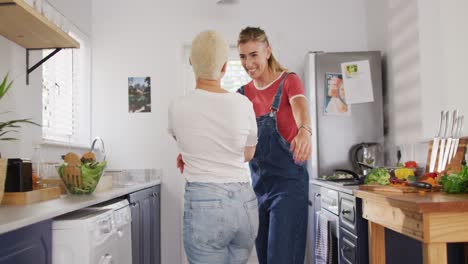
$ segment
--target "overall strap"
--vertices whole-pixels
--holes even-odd
[[[286,73],[282,78],[276,93],[274,97],[274,99],[271,108],[271,112],[278,112],[279,110],[279,105],[281,101],[281,97],[282,93],[283,84],[286,78],[290,73]],[[293,72],[292,74],[294,74]]]
[[[244,86],[241,86],[237,91],[237,93],[239,93],[243,95],[245,95]]]

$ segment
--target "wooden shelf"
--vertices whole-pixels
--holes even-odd
[[[22,0],[0,0],[0,34],[10,40],[27,49],[40,49],[63,48],[79,48],[80,46],[78,42],[53,23],[39,13],[32,7]]]

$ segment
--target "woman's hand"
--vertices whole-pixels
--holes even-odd
[[[176,165],[179,170],[180,170],[181,174],[183,174],[185,164],[182,158],[182,156],[183,155],[179,154],[176,159]]]
[[[311,136],[309,132],[305,129],[299,129],[297,135],[295,136],[291,142],[291,147],[290,149],[293,153],[293,157],[295,161],[299,163],[302,162],[306,161],[309,157],[311,152]]]

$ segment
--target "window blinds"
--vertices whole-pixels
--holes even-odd
[[[228,61],[226,73],[225,74],[221,81],[221,87],[226,90],[230,92],[235,92],[243,85],[247,84],[251,79],[245,71],[239,59],[232,59],[232,58]]]
[[[43,139],[49,141],[70,144],[88,145],[90,136],[90,117],[89,113],[90,109],[89,101],[90,87],[89,83],[90,59],[89,43],[86,36],[76,31],[70,34],[80,43],[80,49],[63,49],[43,64],[42,69],[43,78],[42,83],[43,118],[42,125]],[[43,57],[47,56],[53,50],[43,50]]]

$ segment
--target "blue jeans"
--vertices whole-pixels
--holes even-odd
[[[257,199],[253,190],[249,183],[227,183],[223,184],[211,183],[195,183],[191,182],[186,185],[185,195],[184,216],[183,232],[184,246],[189,263],[194,264],[246,264],[250,255],[257,235],[259,220]]]

